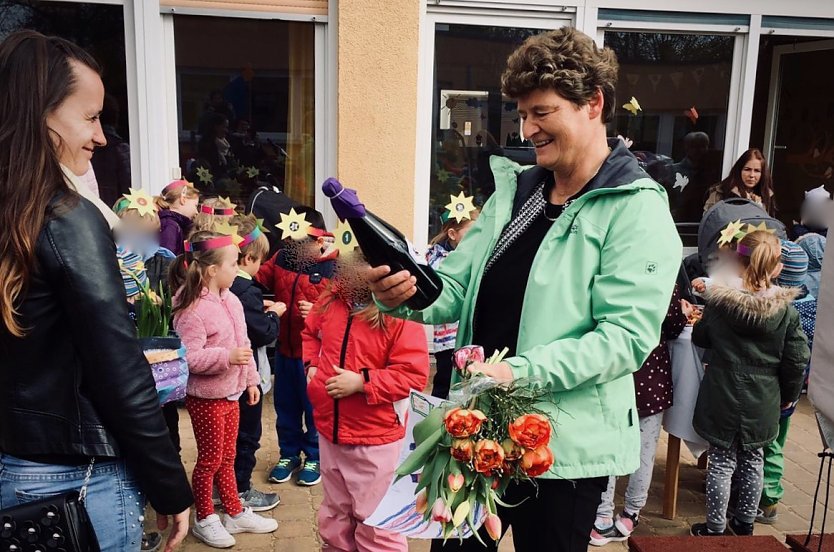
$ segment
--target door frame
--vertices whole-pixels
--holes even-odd
[[[774,171],[775,151],[779,146],[775,145],[776,131],[776,125],[778,121],[778,113],[781,99],[782,67],[782,58],[794,54],[828,50],[834,50],[834,40],[821,35],[819,41],[807,42],[793,45],[789,44],[775,46],[771,66],[771,74],[770,78],[763,150],[766,159],[771,161],[770,171]]]

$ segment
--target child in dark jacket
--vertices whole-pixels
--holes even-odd
[[[159,244],[177,255],[184,253],[183,245],[191,230],[193,221],[197,214],[200,194],[192,184],[185,180],[176,180],[169,183],[162,191],[160,195],[155,197],[154,201],[159,213],[160,222],[159,235]]]
[[[633,374],[634,379],[641,438],[641,453],[640,466],[636,472],[630,475],[625,494],[624,512],[614,517],[614,505],[616,476],[609,477],[608,489],[603,493],[597,512],[597,518],[591,533],[590,545],[603,546],[611,542],[622,542],[628,538],[639,523],[639,515],[647,501],[664,411],[673,405],[673,388],[670,355],[667,342],[678,337],[686,326],[687,318],[683,311],[679,289],[676,285],[661,331],[661,342],[638,371]]]
[[[771,283],[782,270],[780,240],[768,231],[754,231],[744,236],[737,245],[737,252],[742,268],[742,290],[715,285],[706,291],[707,303],[702,320],[693,328],[693,344],[712,350],[712,357],[700,388],[693,421],[694,429],[710,444],[706,484],[707,504],[707,522],[693,525],[691,531],[696,536],[722,535],[727,527],[726,513],[733,479],[737,482],[738,502],[729,528],[737,535],[751,535],[763,486],[763,447],[776,439],[779,430],[780,410],[788,407],[799,397],[810,353],[797,310],[791,305],[797,291],[779,288]]]
[[[260,448],[263,396],[271,387],[271,370],[265,352],[265,347],[275,341],[278,335],[280,318],[286,310],[286,305],[280,302],[264,301],[262,293],[253,280],[269,250],[269,243],[256,219],[250,215],[239,215],[232,218],[231,223],[243,239],[239,245],[238,274],[229,290],[239,298],[243,307],[248,336],[255,353],[254,357],[261,379],[261,399],[251,406],[243,395],[240,399],[240,420],[236,446],[235,471],[238,490],[244,507],[250,507],[255,511],[267,511],[278,505],[281,499],[274,493],[265,493],[252,487],[251,478],[256,462],[255,452]]]
[[[325,230],[322,214],[304,206],[295,210],[313,224],[307,231],[307,237],[301,240],[285,239],[282,249],[271,259],[261,266],[255,277],[260,285],[275,294],[275,300],[287,304],[287,310],[281,318],[279,342],[276,358],[274,403],[277,416],[276,426],[281,452],[280,459],[269,475],[269,482],[280,483],[288,481],[298,472],[298,484],[308,486],[317,485],[320,481],[318,437],[314,423],[312,407],[308,398],[302,358],[302,343],[301,336],[305,319],[333,273],[333,260],[321,260],[326,238],[333,238]]]

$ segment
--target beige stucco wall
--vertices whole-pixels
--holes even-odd
[[[338,175],[345,184],[358,190],[369,208],[396,226],[407,235],[412,234],[414,211],[414,182],[417,99],[418,41],[421,0],[339,0],[338,5]]]

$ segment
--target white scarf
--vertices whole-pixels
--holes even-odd
[[[71,189],[78,193],[82,197],[93,203],[100,211],[106,220],[111,230],[118,224],[120,220],[110,207],[105,204],[96,194],[94,194],[90,187],[80,180],[80,178],[76,175],[67,167],[61,164],[67,183]]]

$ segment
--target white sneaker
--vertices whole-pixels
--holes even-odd
[[[223,525],[228,533],[233,534],[241,533],[245,532],[250,533],[261,534],[274,532],[278,527],[278,523],[275,519],[263,517],[257,514],[250,508],[245,508],[243,512],[236,518],[225,514]]]
[[[215,548],[230,548],[236,544],[234,537],[229,533],[221,522],[220,518],[217,514],[213,514],[203,519],[195,522],[192,529],[193,535],[206,544]]]

